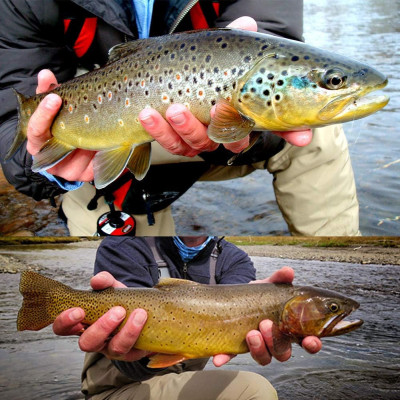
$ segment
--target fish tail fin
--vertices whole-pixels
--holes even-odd
[[[18,104],[18,121],[16,130],[13,142],[6,155],[4,160],[9,160],[15,153],[23,143],[27,136],[27,127],[30,115],[33,111],[31,110],[28,112],[24,110],[24,103],[30,99],[14,89],[12,89],[17,98]]]
[[[68,286],[41,275],[33,271],[24,271],[21,273],[20,286],[20,291],[23,296],[23,302],[18,314],[17,323],[17,331],[28,330],[39,330],[53,323],[59,312],[54,305],[55,301],[53,296],[59,297],[61,293],[71,290]]]

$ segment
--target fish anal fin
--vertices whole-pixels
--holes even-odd
[[[188,358],[180,354],[171,354],[157,353],[149,357],[150,360],[146,367],[153,368],[163,368],[171,366],[184,361]]]
[[[151,156],[151,142],[138,145],[134,150],[128,162],[127,166],[133,174],[137,180],[142,180],[147,173],[150,166]]]
[[[255,122],[241,113],[228,101],[220,98],[217,103],[214,117],[211,119],[211,123],[208,127],[208,135],[210,139],[218,143],[228,143],[235,142],[249,135],[255,125]]]
[[[34,172],[38,172],[49,169],[61,161],[76,148],[54,137],[52,137],[45,143],[39,151],[33,158],[32,171]]]
[[[157,288],[161,288],[164,289],[170,287],[185,285],[191,286],[195,286],[200,285],[199,283],[189,280],[184,279],[168,278],[163,278],[158,282],[159,283],[153,287]]]
[[[133,151],[132,146],[120,146],[119,148],[98,151],[93,160],[94,180],[96,188],[100,189],[105,187],[114,181],[124,170]]]

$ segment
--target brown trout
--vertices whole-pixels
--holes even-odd
[[[77,148],[97,151],[94,160],[95,187],[103,188],[117,178],[127,166],[139,181],[145,176],[150,164],[150,143],[153,139],[143,128],[138,119],[139,112],[146,107],[153,107],[163,115],[171,103],[184,103],[199,120],[208,126],[208,136],[217,143],[234,142],[248,135],[253,129],[283,131],[317,127],[361,118],[371,114],[385,106],[389,100],[386,96],[364,97],[370,92],[384,87],[387,83],[386,77],[367,65],[302,43],[264,34],[233,29],[217,29],[181,33],[134,41],[116,46],[110,50],[109,63],[105,66],[62,84],[52,91],[63,98],[63,105],[52,126],[52,137],[35,156],[32,169],[37,172],[50,168]],[[19,105],[19,123],[15,139],[5,158],[10,158],[25,139],[28,121],[45,94],[27,98],[16,92]],[[217,105],[215,116],[210,119],[210,108]]]
[[[86,313],[84,323],[91,324],[113,306],[123,306],[127,311],[127,316],[121,327],[135,308],[144,308],[148,314],[148,319],[134,347],[158,353],[150,360],[149,367],[158,367],[172,365],[187,359],[207,357],[222,353],[235,354],[249,352],[245,339],[247,333],[253,329],[258,329],[259,323],[265,318],[271,319],[283,334],[289,336],[293,342],[299,341],[306,336],[313,335],[320,337],[339,335],[357,329],[364,321],[344,321],[345,317],[360,306],[357,302],[344,296],[331,291],[310,287],[298,287],[287,284],[202,285],[191,281],[170,278],[163,280],[153,288],[135,288],[119,289],[109,288],[102,291],[91,291],[75,290],[63,284],[31,271],[25,271],[21,274],[20,289],[23,296],[23,303],[18,315],[17,330],[39,330],[52,323],[61,312],[72,307],[82,307]]]

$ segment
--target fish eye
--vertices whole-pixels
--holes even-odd
[[[323,80],[323,86],[327,88],[328,89],[336,90],[341,88],[345,85],[347,78],[343,71],[342,71],[338,69],[336,70],[330,70],[325,73]]]
[[[328,305],[330,311],[334,313],[338,311],[339,309],[339,305],[336,303],[330,303],[329,306]]]

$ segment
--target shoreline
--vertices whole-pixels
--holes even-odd
[[[400,237],[343,237],[327,238],[313,237],[309,238],[293,237],[225,237],[228,241],[233,243],[252,256],[298,260],[312,260],[358,264],[400,266]],[[0,237],[0,273],[18,273],[26,269],[41,269],[33,264],[28,264],[13,253],[13,250],[32,250],[36,248],[55,248],[71,246],[75,247],[96,249],[101,242],[101,238],[54,237]]]

